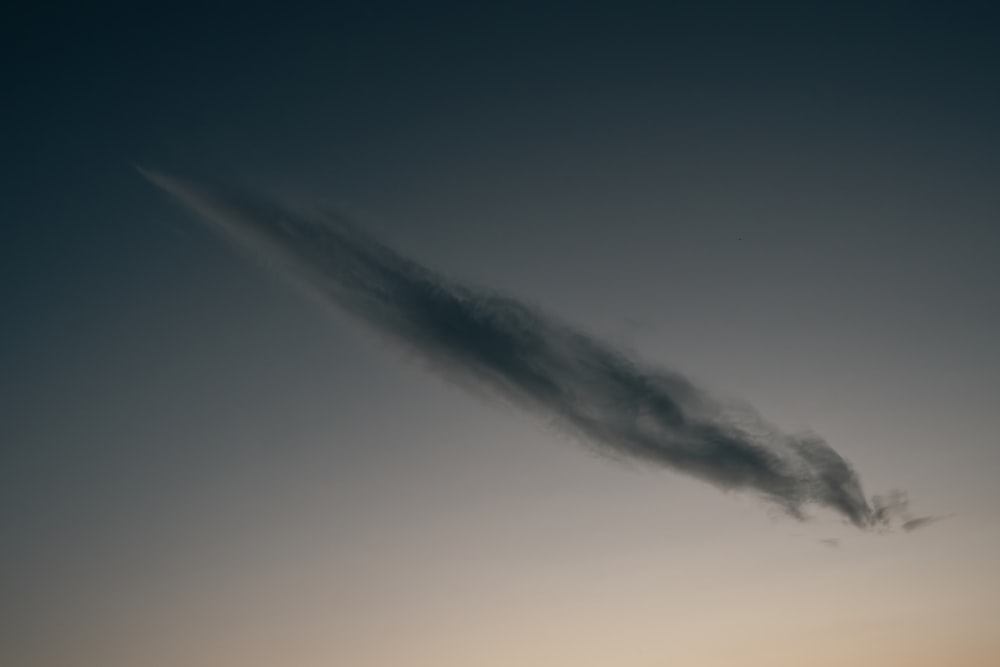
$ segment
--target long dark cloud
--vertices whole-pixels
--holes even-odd
[[[557,424],[597,451],[656,465],[703,480],[721,489],[753,493],[802,520],[809,504],[834,511],[859,528],[887,527],[898,515],[892,502],[868,501],[854,468],[822,438],[812,433],[786,434],[770,424],[748,406],[721,402],[677,372],[642,364],[601,341],[562,324],[516,299],[457,283],[396,253],[336,212],[304,211],[259,196],[186,184],[163,175],[143,171],[148,178],[191,207],[224,235],[285,271],[344,310],[417,352],[437,371],[488,390]]]

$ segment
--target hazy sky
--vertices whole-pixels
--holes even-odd
[[[0,242],[4,315],[0,329],[0,663],[28,667],[329,667],[590,667],[727,666],[992,667],[1000,662],[1000,415],[1000,124],[1000,19],[994,3],[738,3],[683,9],[610,3],[394,4],[369,2],[300,10],[288,4],[247,3],[231,8],[49,6],[1,19],[6,68]],[[242,254],[132,167],[137,163],[197,183],[227,182],[256,197],[334,205],[404,255],[462,284],[496,290],[648,367],[679,372],[715,397],[747,402],[785,434],[815,433],[854,466],[867,495],[906,490],[914,516],[947,517],[911,532],[858,529],[832,508],[809,503],[802,522],[749,493],[729,492],[666,467],[596,455],[540,413],[478,395]]]

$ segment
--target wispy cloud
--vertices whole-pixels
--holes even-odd
[[[851,464],[816,433],[783,433],[748,406],[722,402],[676,371],[644,364],[601,341],[561,323],[517,299],[456,282],[402,256],[336,212],[302,212],[258,195],[190,185],[160,174],[143,172],[148,178],[188,205],[227,237],[282,268],[329,301],[417,352],[437,371],[488,390],[551,421],[599,452],[645,462],[696,478],[725,490],[748,492],[780,507],[790,516],[804,520],[809,505],[830,509],[861,529],[881,528],[900,518],[906,500],[900,495],[867,500],[858,476]],[[913,519],[907,531],[926,524],[927,520]]]
[[[902,529],[907,532],[918,530],[948,518],[948,516],[927,516],[910,519],[905,521],[900,525]]]

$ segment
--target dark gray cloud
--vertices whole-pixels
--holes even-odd
[[[748,492],[775,504],[796,519],[805,519],[807,505],[831,509],[859,528],[885,528],[906,507],[901,494],[867,500],[854,468],[820,436],[810,433],[785,434],[747,406],[721,401],[673,370],[648,366],[594,338],[558,322],[519,300],[457,283],[401,256],[335,211],[304,210],[256,195],[195,186],[158,174],[142,173],[191,207],[227,237],[290,274],[334,304],[419,354],[433,369],[459,381],[485,389],[558,425],[601,453],[656,465],[699,479],[724,490]]]
[[[900,525],[902,529],[907,532],[911,532],[948,518],[947,516],[927,516],[910,519],[905,521]]]

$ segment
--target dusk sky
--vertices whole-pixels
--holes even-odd
[[[996,667],[1000,660],[1000,84],[1000,5],[991,2],[827,3],[345,3],[213,5],[64,3],[4,13],[5,68],[0,252],[4,274],[0,368],[0,664],[15,667],[725,667]]]

